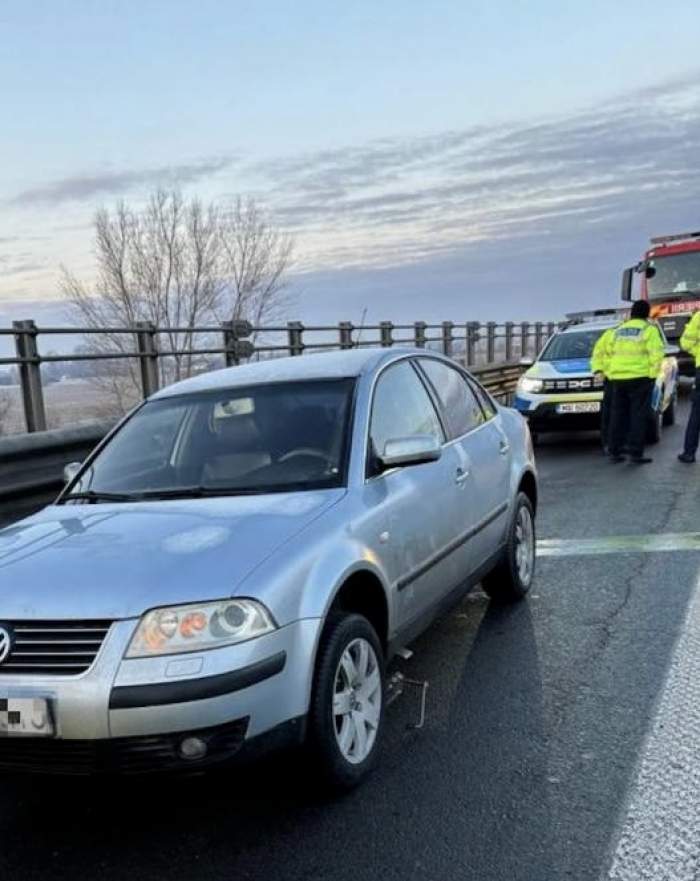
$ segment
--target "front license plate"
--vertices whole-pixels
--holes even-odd
[[[48,699],[42,698],[28,698],[0,697],[0,737],[52,737],[55,732],[51,705]]]
[[[600,412],[600,402],[577,402],[575,403],[565,403],[557,405],[557,413],[561,414],[580,413],[596,413]]]

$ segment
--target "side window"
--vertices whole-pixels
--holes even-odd
[[[379,456],[383,451],[388,440],[426,434],[434,435],[442,443],[444,439],[444,434],[434,407],[424,386],[414,369],[407,360],[387,369],[380,377],[376,386],[372,408],[370,431],[370,438],[374,454]]]
[[[485,390],[479,383],[472,379],[470,380],[470,386],[478,398],[487,421],[493,418],[496,414],[496,410],[493,402],[491,398]]]
[[[478,401],[463,375],[457,370],[437,360],[425,358],[421,358],[419,363],[427,375],[439,399],[447,418],[451,438],[456,438],[463,435],[482,424],[485,420],[484,414]]]

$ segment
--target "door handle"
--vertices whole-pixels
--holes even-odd
[[[455,479],[455,483],[459,486],[463,485],[467,480],[469,476],[469,470],[467,469],[458,468],[456,472]]]
[[[502,439],[499,445],[499,451],[500,455],[505,456],[510,450],[510,445],[506,440]]]

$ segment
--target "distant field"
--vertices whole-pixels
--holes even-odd
[[[85,380],[68,380],[44,386],[44,397],[48,424],[49,428],[88,423],[116,415],[115,409],[99,388]],[[0,386],[0,415],[4,412],[3,401],[9,401],[9,409],[2,417],[0,423],[0,433],[7,435],[25,432],[25,427],[19,386]]]

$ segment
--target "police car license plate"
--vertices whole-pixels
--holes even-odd
[[[557,413],[563,414],[578,413],[598,413],[600,410],[600,402],[576,402],[574,403],[566,403],[557,405]]]
[[[55,729],[49,700],[45,698],[21,698],[4,696],[0,695],[0,737],[52,737],[55,733]]]

